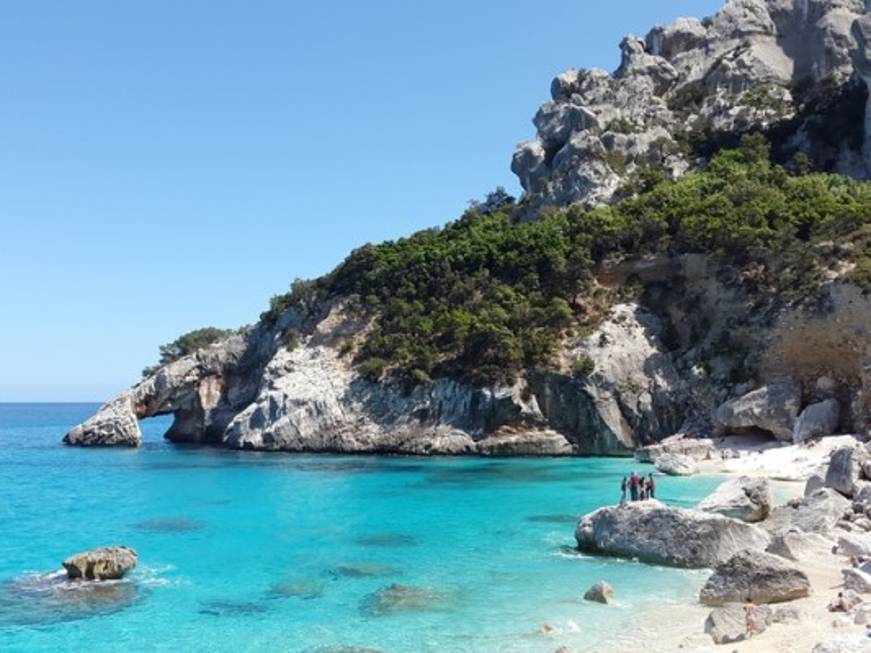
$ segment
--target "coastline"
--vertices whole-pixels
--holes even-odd
[[[781,623],[773,623],[762,633],[748,640],[718,645],[705,632],[705,621],[712,610],[697,599],[680,604],[669,603],[642,611],[631,621],[631,635],[617,638],[604,649],[616,653],[634,653],[641,646],[650,653],[729,651],[739,653],[809,653],[820,642],[843,644],[845,651],[871,651],[871,640],[865,637],[866,626],[854,623],[854,615],[828,612],[828,604],[844,586],[841,570],[850,567],[848,557],[832,553],[790,563],[807,575],[811,586],[810,596],[773,606],[797,610],[797,618]],[[823,438],[810,444],[782,444],[752,437],[732,436],[715,440],[715,448],[740,450],[740,457],[708,460],[700,462],[698,475],[715,475],[729,478],[752,476],[767,478],[771,483],[775,499],[774,508],[804,495],[805,484],[810,476],[825,470],[831,452],[841,446],[858,442],[851,434]],[[603,649],[588,648],[585,653]],[[868,594],[859,594],[867,602]]]

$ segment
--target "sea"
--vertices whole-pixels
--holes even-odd
[[[635,469],[646,474],[653,469],[624,458],[433,458],[265,453],[173,444],[162,439],[171,417],[143,421],[144,446],[138,449],[85,449],[62,446],[63,434],[95,411],[97,404],[0,404],[0,651],[24,653],[158,651],[354,653],[553,652],[562,646],[574,652],[605,651],[622,642],[633,642],[645,613],[693,601],[707,574],[579,553],[573,547],[577,517],[619,500],[621,478]],[[139,566],[123,581],[82,585],[65,582],[61,562],[72,553],[106,545],[127,545],[139,552]],[[673,506],[692,506],[723,481],[714,475],[683,478],[658,477],[657,497]],[[582,600],[586,588],[601,579],[614,586],[615,603],[604,606]]]

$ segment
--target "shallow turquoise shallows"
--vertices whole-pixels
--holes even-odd
[[[331,652],[350,646],[390,652],[526,651],[551,653],[560,646],[592,651],[598,642],[633,637],[633,620],[653,603],[678,602],[696,593],[705,575],[617,560],[577,555],[572,549],[575,517],[619,498],[619,479],[633,468],[634,462],[608,459],[435,459],[267,454],[174,446],[161,440],[169,421],[162,418],[143,423],[146,445],[138,450],[88,450],[62,447],[60,440],[67,429],[93,412],[93,405],[5,405],[0,405],[0,651],[29,652],[88,651]],[[81,549],[123,543],[138,550],[141,560],[129,583],[108,584],[96,594],[64,589],[53,576],[65,556]],[[659,496],[673,505],[690,505],[715,487],[718,478],[659,479]],[[603,578],[615,587],[617,605],[601,606],[580,599],[587,587]],[[393,584],[411,588],[377,593]],[[540,632],[545,623],[553,628],[548,636]]]

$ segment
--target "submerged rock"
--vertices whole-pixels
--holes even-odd
[[[378,534],[357,537],[354,541],[358,545],[370,547],[382,547],[388,548],[416,546],[417,542],[416,538],[413,535],[390,533]]]
[[[336,565],[331,571],[334,575],[352,578],[369,578],[389,576],[399,573],[395,568],[389,565],[374,563],[363,562],[361,563],[345,563]]]
[[[784,559],[774,555],[757,551],[741,551],[733,556],[727,561],[717,566],[714,573],[706,582],[700,593],[700,599],[703,604],[711,606],[720,606],[729,603],[738,603],[749,597],[756,603],[781,603],[810,595],[810,581],[805,573],[787,563]]]
[[[53,623],[70,621],[113,613],[128,608],[142,599],[144,595],[136,584],[126,580],[98,582],[83,582],[79,580],[70,580],[64,571],[47,574],[29,574],[0,585],[0,626],[42,626]]]
[[[584,594],[584,599],[588,601],[608,604],[612,602],[614,597],[614,591],[610,584],[604,581],[598,581],[591,586]]]
[[[63,561],[63,565],[70,579],[96,580],[113,580],[122,578],[127,572],[135,567],[138,559],[138,554],[133,549],[123,546],[115,546],[91,550],[73,555]]]
[[[577,525],[575,536],[581,550],[691,568],[710,567],[725,561],[741,549],[763,551],[769,543],[769,536],[758,527],[720,515],[700,511],[669,507],[655,500],[650,500],[617,507],[602,508],[583,517]]]
[[[375,616],[384,616],[397,613],[416,611],[435,611],[448,609],[453,604],[453,598],[450,592],[439,589],[393,584],[377,591],[365,598],[360,606],[360,610],[364,615]]]
[[[769,514],[772,508],[773,500],[770,484],[767,478],[742,476],[736,479],[732,479],[723,483],[710,495],[697,505],[697,509],[720,514],[747,522],[758,522],[764,520]]]
[[[287,598],[298,598],[306,600],[319,598],[323,595],[325,587],[325,583],[308,579],[296,579],[271,584],[266,593],[266,597],[274,599]]]

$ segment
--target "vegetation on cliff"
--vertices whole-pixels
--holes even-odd
[[[289,306],[309,307],[328,297],[346,297],[350,308],[371,319],[373,325],[354,357],[362,372],[374,379],[388,373],[415,384],[443,374],[475,383],[508,382],[523,370],[549,367],[559,341],[568,331],[589,328],[598,318],[597,299],[604,291],[593,284],[596,266],[607,258],[706,252],[751,273],[742,277],[757,292],[779,292],[786,302],[808,298],[830,263],[824,243],[832,243],[853,260],[852,280],[870,289],[871,185],[834,174],[792,172],[769,161],[769,143],[757,135],[744,137],[740,148],[719,152],[705,169],[671,181],[653,172],[639,176],[625,201],[592,210],[577,206],[547,212],[531,223],[513,221],[511,202],[476,207],[443,228],[427,230],[399,240],[359,248],[329,275],[311,282],[295,282],[291,292],[274,298],[263,319],[273,319]]]
[[[159,349],[160,357],[157,365],[146,367],[142,373],[144,378],[151,375],[162,366],[173,362],[202,348],[215,343],[237,332],[236,331],[211,327],[204,327],[183,334],[170,343],[162,345]]]

